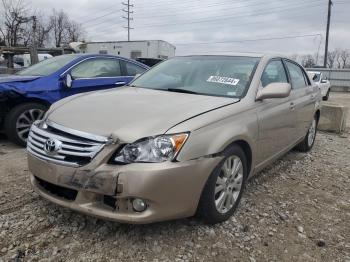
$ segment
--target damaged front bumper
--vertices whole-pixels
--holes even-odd
[[[42,160],[29,153],[28,157],[29,169],[32,173],[30,179],[35,191],[45,198],[55,203],[68,208],[91,215],[110,220],[126,223],[149,223],[166,220],[188,217],[195,214],[202,190],[211,172],[220,161],[222,157],[203,158],[194,160],[179,162],[147,163],[141,163],[117,166],[103,163],[91,169],[92,163],[86,167],[77,168],[59,165],[46,160]],[[131,201],[136,198],[144,200],[147,206],[146,210],[142,212],[134,211]]]

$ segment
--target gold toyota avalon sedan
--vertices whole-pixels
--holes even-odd
[[[175,57],[159,64],[134,80],[129,86],[72,96],[53,104],[42,120],[32,125],[27,144],[29,168],[31,172],[30,180],[36,192],[50,201],[67,208],[102,218],[125,223],[149,223],[198,215],[205,223],[213,224],[227,220],[236,211],[248,179],[294,147],[304,152],[311,149],[315,140],[317,124],[320,116],[320,98],[319,88],[313,85],[304,69],[298,64],[284,57],[268,55],[248,55],[241,54],[229,56],[195,56]],[[62,77],[62,81],[75,81],[68,70]]]

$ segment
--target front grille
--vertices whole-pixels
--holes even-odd
[[[39,158],[63,165],[77,167],[88,164],[104,146],[108,139],[65,128],[56,124],[50,123],[45,124],[46,128],[40,128],[38,123],[32,125],[27,141],[27,150],[32,154]],[[53,151],[47,150],[47,143],[49,140],[54,141],[52,148]]]

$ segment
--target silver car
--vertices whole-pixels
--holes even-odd
[[[116,89],[76,95],[57,102],[49,110],[42,121],[35,123],[31,128],[27,148],[31,182],[35,190],[43,197],[64,207],[106,219],[127,223],[149,223],[192,216],[196,214],[207,223],[213,224],[227,220],[236,210],[248,179],[294,147],[304,152],[311,149],[315,140],[317,123],[320,116],[319,104],[320,98],[319,88],[313,85],[304,69],[298,64],[286,58],[268,55],[236,55],[232,56],[197,56],[175,57],[159,64],[136,79],[128,86]]]

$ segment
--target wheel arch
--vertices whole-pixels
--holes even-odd
[[[50,107],[51,105],[52,104],[48,101],[44,99],[36,97],[27,97],[22,95],[18,95],[12,98],[8,98],[5,102],[7,109],[7,113],[17,106],[24,104],[31,103],[38,103],[47,107]]]
[[[230,147],[234,145],[236,145],[240,147],[243,151],[246,157],[248,169],[248,173],[247,171],[248,176],[249,176],[252,170],[253,158],[253,154],[252,149],[250,145],[247,141],[242,139],[238,139],[230,143],[226,148]]]
[[[321,115],[320,110],[321,109],[317,109],[315,113],[317,122],[318,123],[320,119],[320,113]]]
[[[34,97],[24,97],[19,100],[20,104],[29,103],[38,103],[43,105],[47,107],[48,107],[52,104],[46,100]]]

